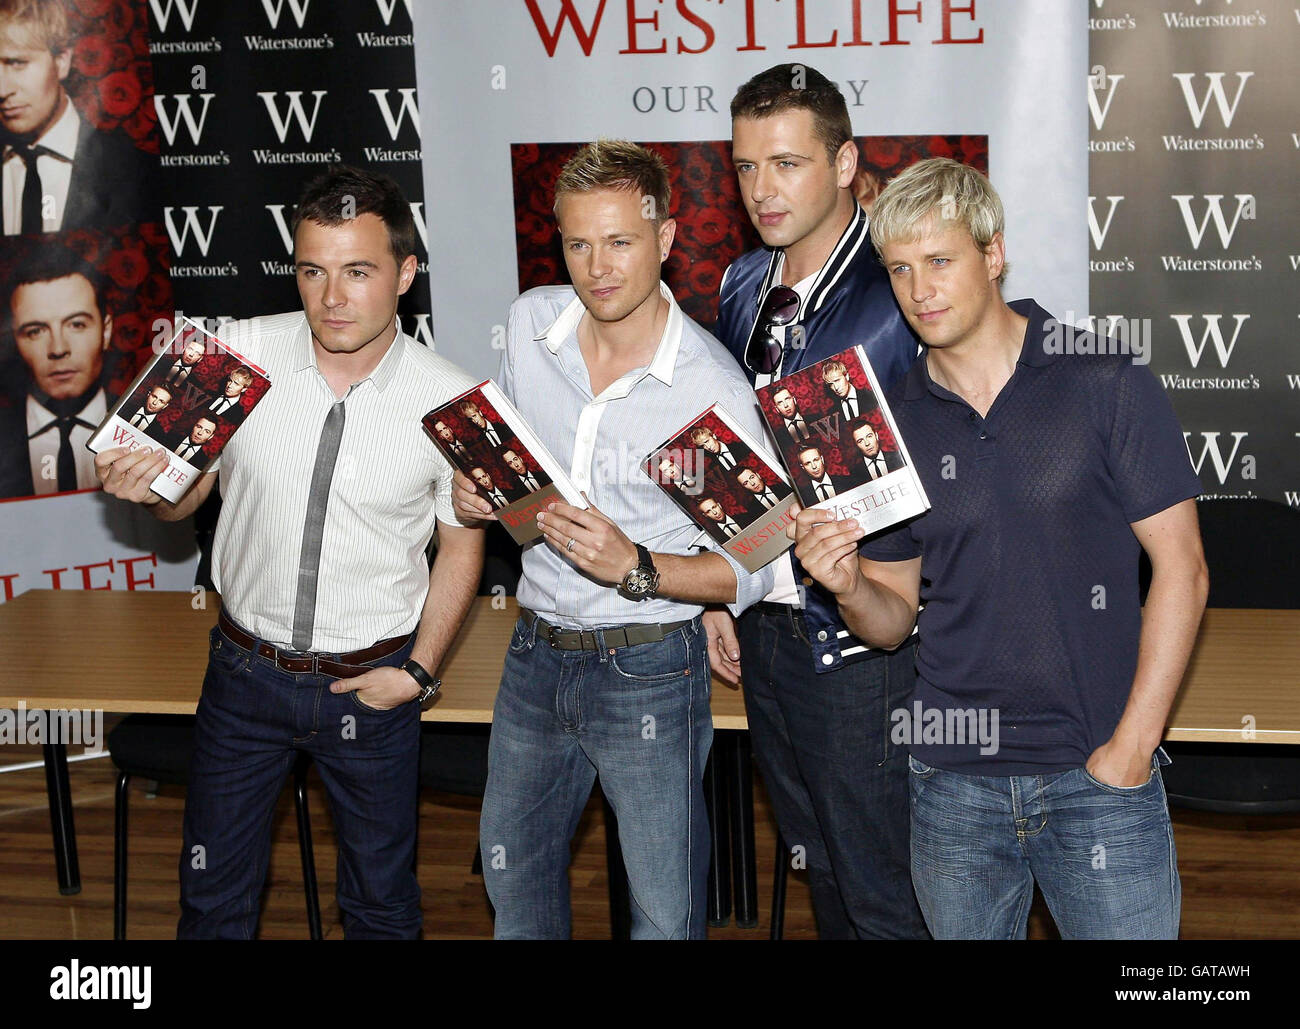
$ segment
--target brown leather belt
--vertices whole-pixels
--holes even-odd
[[[351,678],[363,674],[371,669],[359,666],[399,651],[409,640],[411,634],[382,640],[367,648],[348,653],[334,655],[328,659],[317,653],[280,649],[264,641],[259,641],[241,629],[222,611],[219,616],[218,625],[221,632],[237,645],[272,661],[280,670],[300,674],[306,673],[326,675],[338,678]]]
[[[563,629],[548,622],[530,610],[520,607],[520,614],[525,620],[535,623],[538,638],[561,650],[602,650],[600,636],[604,639],[604,648],[614,648],[662,641],[666,635],[690,624],[692,620],[684,620],[667,623],[637,623],[595,630]]]

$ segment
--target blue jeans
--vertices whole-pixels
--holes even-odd
[[[701,781],[713,736],[707,644],[698,619],[668,634],[663,641],[623,647],[584,651],[557,650],[537,638],[535,623],[520,618],[510,643],[494,711],[489,750],[489,772],[482,810],[480,835],[485,883],[496,913],[496,938],[568,938],[571,924],[568,872],[571,840],[597,775],[617,818],[631,897],[632,937],[660,939],[704,938],[709,834]]]
[[[926,928],[912,888],[908,851],[907,750],[890,742],[890,711],[908,704],[914,684],[914,644],[821,674],[815,673],[801,616],[755,607],[738,621],[746,710],[755,755],[784,840],[790,848],[803,847],[819,934],[822,939],[887,938],[926,939]]]
[[[338,900],[346,938],[419,938],[421,922],[420,893],[414,870],[418,795],[419,707],[413,700],[383,713],[365,706],[355,692],[334,695],[328,689],[332,676],[282,672],[268,659],[245,650],[214,627],[210,636],[210,656],[196,718],[195,749],[187,792],[180,869],[182,911],[178,938],[253,938],[269,859],[272,818],[279,795],[299,749],[311,753],[325,787],[338,839]],[[369,665],[399,665],[409,657],[410,643],[398,651]]]
[[[1121,788],[1098,782],[1083,767],[1049,774],[1002,777],[973,776],[934,768],[909,758],[912,814],[912,874],[926,921],[936,939],[1024,939],[1035,880],[1064,939],[1177,939],[1182,898],[1172,831],[1159,765],[1170,760],[1157,749],[1147,784]]]

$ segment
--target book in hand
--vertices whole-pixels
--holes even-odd
[[[144,368],[87,442],[92,453],[121,446],[133,450],[143,446],[167,451],[169,466],[150,484],[151,491],[176,504],[212,462],[272,385],[265,372],[190,319],[182,317],[175,336]]]
[[[421,425],[449,462],[474,482],[476,492],[494,504],[496,516],[517,543],[526,544],[542,536],[535,517],[552,502],[563,502],[584,509],[589,506],[558,463],[496,383],[488,379],[423,416]]]
[[[784,553],[793,543],[785,531],[792,518],[789,511],[797,498],[776,459],[720,406],[715,403],[653,451],[642,461],[642,468],[673,501],[751,574]]]
[[[837,355],[787,375],[757,390],[761,412],[778,446],[803,508],[815,507],[829,512],[837,519],[856,518],[865,533],[871,535],[930,509],[930,504],[864,349],[855,346]]]

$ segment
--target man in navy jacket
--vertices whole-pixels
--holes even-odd
[[[806,859],[820,935],[824,938],[926,937],[909,875],[907,753],[889,740],[889,713],[907,704],[914,681],[914,645],[910,639],[891,652],[867,647],[846,628],[833,599],[790,556],[780,559],[775,591],[733,624],[724,611],[706,614],[713,668],[725,679],[737,679],[743,669],[747,715],[759,765],[786,844]],[[740,88],[732,102],[733,158],[747,212],[766,246],[734,261],[723,279],[716,335],[743,364],[751,331],[766,332],[782,344],[781,363],[768,374],[745,364],[757,387],[857,345],[863,346],[884,389],[902,377],[917,355],[918,343],[903,320],[869,240],[867,216],[852,193],[858,155],[844,98],[835,85],[805,65],[780,65],[756,76]],[[783,325],[756,324],[771,290],[791,286],[799,296],[799,311]]]

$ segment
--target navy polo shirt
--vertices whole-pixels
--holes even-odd
[[[984,419],[961,398],[930,380],[926,360],[918,360],[888,397],[907,447],[933,508],[902,527],[862,544],[861,555],[876,561],[923,560],[917,688],[905,719],[895,712],[891,730],[919,761],[944,769],[978,775],[1027,775],[1078,768],[1112,735],[1125,706],[1135,674],[1141,621],[1138,582],[1139,544],[1130,526],[1202,491],[1170,402],[1152,373],[1126,356],[1063,354],[1056,320],[1030,299],[1009,305],[1029,321],[1018,364]],[[997,750],[982,754],[977,730],[985,728],[983,749],[990,750],[996,712]]]

